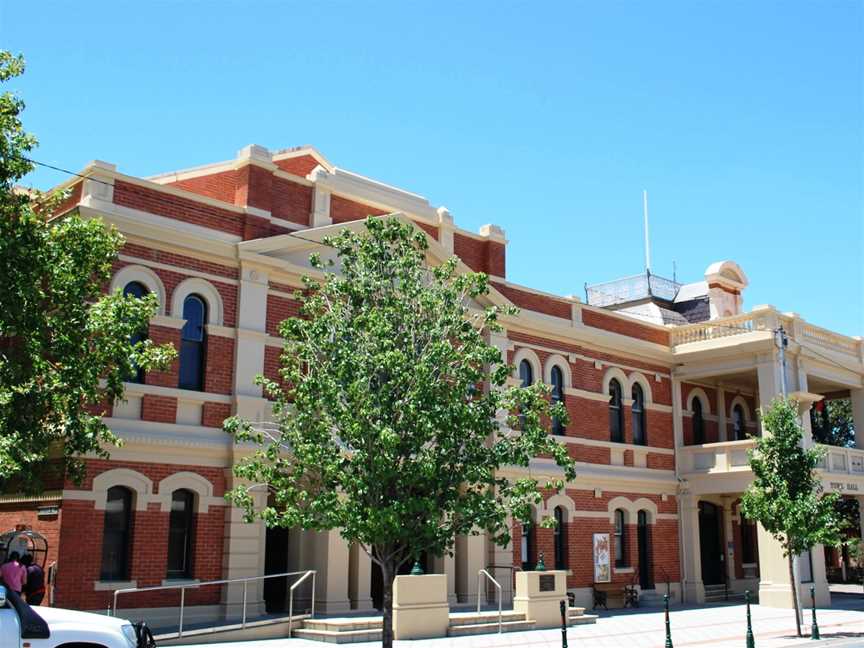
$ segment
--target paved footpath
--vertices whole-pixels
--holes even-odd
[[[817,619],[823,640],[817,643],[809,639],[810,610],[805,615],[805,639],[795,637],[794,617],[791,610],[751,607],[756,648],[782,648],[796,646],[851,646],[864,646],[864,595],[835,595],[833,608],[817,610]],[[596,624],[568,628],[568,648],[663,648],[665,640],[663,611],[652,608],[625,612],[604,613]],[[696,647],[745,648],[746,614],[744,605],[719,605],[705,608],[675,609],[670,613],[673,646],[677,648]],[[532,648],[561,648],[561,630],[539,630],[534,631],[423,640],[394,642],[398,648],[486,648],[507,647]],[[214,648],[321,648],[329,644],[299,639],[276,639],[208,645]],[[380,642],[346,644],[352,648],[372,648]]]

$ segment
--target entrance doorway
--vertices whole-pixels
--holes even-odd
[[[648,515],[646,511],[642,510],[637,513],[637,535],[639,578],[640,586],[642,590],[650,590],[654,589],[654,584],[652,567],[650,528],[648,524]]]
[[[723,569],[723,552],[721,519],[722,515],[719,507],[709,502],[699,501],[699,527],[700,549],[702,580],[704,585],[713,585],[725,583]]]
[[[379,565],[373,561],[371,565],[371,570],[370,593],[374,609],[383,610],[383,581],[381,569]],[[430,573],[431,563],[427,554],[423,552],[418,561],[424,573]],[[414,565],[414,560],[408,560],[399,569],[397,575],[408,575]]]
[[[266,532],[265,557],[265,565],[264,569],[265,575],[283,573],[288,572],[288,544],[290,529],[284,528],[268,528]],[[287,610],[287,598],[288,588],[287,577],[264,579],[263,594],[265,604],[266,613],[281,613]]]

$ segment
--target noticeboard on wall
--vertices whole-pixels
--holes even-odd
[[[595,533],[593,536],[593,549],[594,583],[605,583],[611,581],[610,544],[610,533]]]

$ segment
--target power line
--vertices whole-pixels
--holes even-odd
[[[91,176],[81,174],[67,169],[42,162],[24,156],[18,155],[17,157],[30,163],[36,165],[47,168],[73,176],[84,179],[88,179],[95,182],[98,182],[107,186],[113,186],[112,183],[107,182],[94,178]]]

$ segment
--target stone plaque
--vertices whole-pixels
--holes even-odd
[[[539,576],[539,592],[555,592],[555,578],[554,574],[548,574]]]

